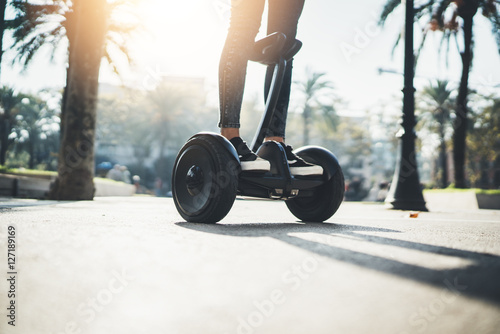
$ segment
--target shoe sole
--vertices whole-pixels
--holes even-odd
[[[270,163],[265,160],[258,160],[254,161],[245,161],[241,162],[241,167],[242,171],[270,171]],[[290,174],[298,176],[323,175],[323,168],[320,166],[314,165],[316,166],[304,167],[290,167]]]
[[[306,167],[290,167],[290,171],[292,175],[299,176],[301,176],[322,175],[323,173],[323,168],[320,166],[314,165],[316,166]]]
[[[270,171],[270,164],[268,161],[264,160],[258,160],[254,161],[244,161],[240,163],[242,171]]]

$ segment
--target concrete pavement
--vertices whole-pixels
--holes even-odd
[[[282,202],[237,200],[230,214],[217,225],[187,224],[178,215],[171,199],[146,197],[116,198],[98,198],[92,202],[50,202],[23,200],[0,200],[0,308],[0,333],[44,334],[75,333],[152,333],[329,333],[500,333],[500,211],[478,210],[419,213],[417,218],[410,218],[408,212],[387,210],[377,204],[343,203],[337,214],[324,224],[297,222]]]

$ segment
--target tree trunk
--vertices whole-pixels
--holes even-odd
[[[463,66],[458,95],[456,102],[456,117],[454,122],[453,145],[454,181],[455,180],[455,188],[466,188],[465,166],[466,146],[466,138],[468,110],[467,106],[468,88],[468,81],[473,55],[472,49],[473,21],[474,11],[472,15],[468,14],[463,16],[464,47],[464,51],[461,55],[462,63]]]
[[[69,82],[70,75],[71,63],[72,59],[69,58],[69,54],[72,56],[75,42],[75,16],[73,12],[71,12],[66,14],[66,35],[68,40],[68,64],[66,70],[66,84],[63,90],[61,106],[60,125],[60,143],[62,141],[64,130],[65,113],[67,101],[67,94]]]
[[[6,159],[6,155],[9,145],[9,140],[8,138],[11,132],[12,128],[12,110],[18,101],[17,97],[14,93],[12,89],[6,88],[4,87],[2,91],[1,106],[3,109],[3,115],[1,115],[1,121],[0,128],[1,126],[0,137],[0,165],[5,165]]]
[[[65,126],[64,128],[65,122],[65,113],[67,102],[67,94],[69,82],[70,65],[68,63],[68,66],[66,70],[66,84],[63,90],[61,104],[61,110],[59,127],[60,133],[59,131],[60,141],[62,143]],[[68,53],[71,54],[71,52]]]
[[[106,23],[107,13],[105,0],[79,0],[74,2],[74,12],[77,16],[74,45],[70,48],[68,75],[64,108],[62,112],[64,124],[58,162],[58,176],[49,194],[50,199],[65,200],[92,200],[95,190],[93,181],[94,175],[94,149],[99,70],[103,54],[104,40],[107,27]]]
[[[8,121],[5,109],[0,126],[0,165],[5,165],[5,159],[8,143],[8,136],[7,129],[9,126],[7,123]],[[1,65],[3,54],[3,37],[5,29],[5,12],[7,0],[0,0],[0,79],[1,77]]]
[[[5,29],[5,13],[7,2],[7,0],[0,0],[0,78],[1,76],[1,65],[3,54],[3,37]]]
[[[311,111],[309,105],[306,104],[304,108],[303,115],[303,127],[304,125],[303,132],[303,146],[309,145],[309,132]]]
[[[446,188],[448,184],[448,178],[447,161],[446,146],[444,128],[444,123],[440,123],[439,128],[441,144],[440,145],[440,167],[442,171],[441,176],[441,186],[442,188]]]
[[[10,112],[11,111],[6,108],[5,107],[4,112],[4,113],[2,117],[2,122],[0,126],[2,127],[0,137],[1,135],[0,152],[0,165],[5,165],[6,159],[6,155],[9,144],[8,136],[9,136],[11,128],[10,121]]]

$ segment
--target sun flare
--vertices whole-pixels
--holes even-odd
[[[135,14],[141,26],[141,32],[130,44],[130,49],[136,56],[138,62],[147,64],[153,68],[159,67],[164,74],[181,75],[191,75],[196,67],[198,71],[208,57],[214,63],[219,56],[225,37],[228,22],[228,18],[225,12],[226,7],[217,6],[212,2],[199,0],[181,1],[144,0],[137,3],[135,9]],[[210,65],[212,72],[217,65]]]

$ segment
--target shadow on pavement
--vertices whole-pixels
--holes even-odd
[[[400,233],[401,231],[389,229],[352,225],[325,223],[283,223],[261,224],[199,224],[182,222],[175,225],[200,232],[237,237],[271,237],[289,244],[328,258],[356,265],[376,271],[387,273],[418,282],[449,289],[453,292],[479,298],[500,305],[500,257],[495,255],[421,243],[365,234],[362,232],[381,232]],[[349,237],[375,244],[386,245],[433,254],[461,258],[471,262],[469,266],[458,268],[437,270],[384,257],[347,249],[335,246],[335,238],[342,236]],[[295,233],[318,233],[317,242],[291,235]],[[324,244],[327,239],[330,244]]]

